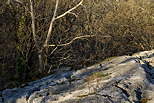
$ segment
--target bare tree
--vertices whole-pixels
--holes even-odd
[[[39,69],[40,73],[42,73],[44,69],[43,53],[43,51],[45,48],[47,53],[48,52],[48,48],[51,47],[55,47],[51,53],[55,51],[57,48],[57,47],[61,46],[65,46],[69,45],[75,41],[75,40],[85,38],[93,37],[96,35],[85,35],[76,37],[69,42],[64,44],[54,45],[56,44],[49,44],[49,41],[51,37],[53,28],[53,25],[55,21],[63,17],[68,14],[74,15],[76,16],[75,12],[74,14],[73,11],[74,10],[78,8],[78,7],[82,5],[83,1],[84,0],[82,0],[76,5],[62,14],[61,15],[57,15],[57,13],[59,5],[59,0],[55,0],[56,2],[54,12],[52,18],[50,22],[50,24],[47,35],[46,34],[46,38],[43,44],[41,46],[39,43],[39,39],[37,35],[36,34],[36,24],[35,17],[34,4],[34,0],[30,0],[30,9],[22,2],[18,0],[8,0],[9,5],[11,1],[12,2],[17,3],[25,7],[25,11],[26,10],[30,13],[31,17],[31,24],[32,28],[33,38],[35,45],[35,46],[37,50],[38,57],[39,63]]]

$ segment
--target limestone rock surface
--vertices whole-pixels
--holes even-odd
[[[9,89],[0,92],[0,103],[154,103],[154,50],[146,51],[135,54],[131,56],[123,56],[117,57],[111,60],[104,61],[95,65],[75,71],[65,70],[67,71],[60,71],[54,74],[36,81],[30,83],[26,86]]]

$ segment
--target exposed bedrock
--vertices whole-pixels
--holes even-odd
[[[134,54],[133,56],[120,56],[110,60],[104,61],[95,65],[75,71],[66,70],[64,71],[59,71],[54,74],[36,81],[30,83],[26,86],[9,89],[0,92],[0,103],[154,103],[154,50],[146,51]]]

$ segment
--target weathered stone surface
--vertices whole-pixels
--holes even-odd
[[[154,50],[146,51],[134,54],[133,56],[125,56],[117,57],[111,60],[100,63],[80,70],[74,71],[61,71],[50,76],[43,78],[40,80],[29,83],[29,85],[21,88],[21,87],[5,90],[0,93],[0,103],[137,103],[141,102],[154,103]]]

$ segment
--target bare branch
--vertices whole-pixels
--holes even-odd
[[[73,55],[70,55],[64,58],[63,56],[59,61],[58,59],[59,62],[67,59],[71,57]]]
[[[24,5],[24,3],[18,0],[8,0],[8,2],[14,1],[12,2],[17,3],[21,5]]]
[[[39,64],[40,68],[39,69],[40,73],[42,73],[44,69],[44,65],[43,58],[42,49],[38,42],[38,39],[36,33],[36,28],[35,21],[34,8],[34,0],[30,0],[30,4],[31,14],[30,12],[31,16],[32,24],[31,23],[32,27],[33,39],[34,39],[35,45],[37,49],[38,55]]]
[[[75,10],[76,8],[80,6],[83,2],[83,0],[81,0],[78,4],[64,13],[54,19],[58,19],[64,16],[69,13],[72,14],[71,11]]]
[[[69,12],[69,14],[71,14],[75,16],[76,17],[78,17],[77,14],[73,13],[74,12]]]
[[[51,56],[58,48],[58,46],[54,48],[50,54]]]
[[[60,0],[56,0],[56,3],[54,12],[50,25],[48,32],[47,37],[43,46],[44,47],[46,47],[51,36],[52,29],[53,27],[53,23],[54,23],[57,12],[59,1]]]
[[[61,15],[57,17],[56,18],[58,6],[59,2],[59,0],[56,0],[56,3],[54,12],[50,25],[48,32],[47,37],[43,46],[44,47],[48,47],[47,44],[48,46],[48,42],[51,36],[51,33],[53,28],[53,24],[55,20],[60,18],[64,16],[69,13],[73,14],[70,12],[72,11],[78,7],[82,4],[83,0],[82,0],[75,6],[67,11]]]
[[[31,13],[32,25],[31,23],[32,27],[33,39],[34,39],[35,45],[38,50],[40,50],[40,47],[37,39],[36,32],[35,21],[34,8],[34,0],[30,0],[30,5],[31,11],[30,15]]]
[[[75,41],[75,40],[84,38],[95,37],[97,35],[86,35],[82,36],[76,37],[69,42],[64,44],[56,45],[47,45],[48,47],[59,46],[65,46],[69,45]]]

